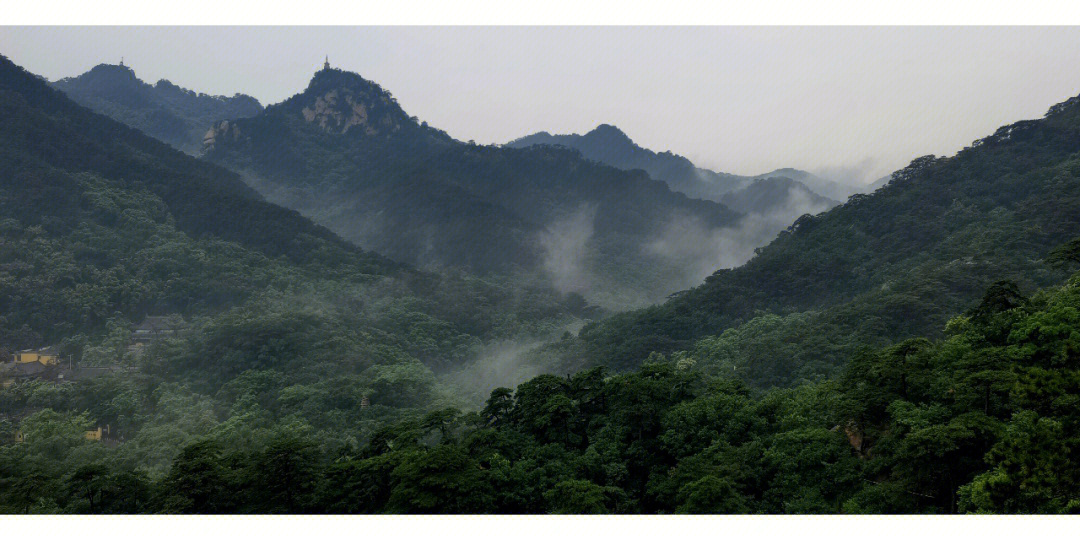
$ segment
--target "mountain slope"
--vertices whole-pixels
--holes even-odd
[[[52,86],[62,91],[78,103],[168,143],[190,154],[202,152],[202,139],[211,125],[222,119],[254,116],[263,109],[258,101],[250,96],[239,94],[229,97],[200,94],[180,87],[164,79],[152,85],[139,80],[131,68],[121,65],[100,64],[82,75],[53,82]]]
[[[281,260],[286,267],[313,268],[324,278],[338,274],[361,280],[400,272],[400,265],[364,252],[290,210],[266,203],[234,173],[185,155],[130,128],[83,108],[0,56],[0,163],[5,173],[0,180],[0,195],[5,237],[4,292],[0,307],[8,330],[54,337],[73,327],[100,325],[104,316],[118,309],[130,313],[155,309],[183,309],[192,304],[221,306],[238,299],[254,282],[267,283],[270,276],[260,274]],[[62,290],[81,290],[89,304],[61,306]],[[225,259],[214,258],[204,250],[211,250]],[[242,262],[251,269],[232,266]]]
[[[566,358],[585,357],[590,362],[622,368],[637,365],[651,353],[690,349],[703,363],[741,373],[759,384],[781,384],[831,373],[853,353],[858,344],[879,344],[909,336],[934,335],[947,319],[972,303],[993,280],[1012,279],[1026,289],[1058,282],[1064,275],[1041,261],[1050,249],[1080,233],[1080,97],[1052,107],[1045,118],[1008,125],[951,158],[920,157],[871,195],[854,195],[847,203],[821,215],[802,218],[743,266],[714,273],[704,284],[658,307],[621,315],[583,330],[579,341],[563,350]],[[696,339],[717,335],[694,346]]]
[[[509,149],[464,144],[408,116],[387,91],[355,74],[328,67],[316,73],[306,90],[252,118],[220,122],[206,139],[207,159],[238,171],[269,200],[294,208],[363,246],[401,261],[435,267],[460,267],[477,272],[543,272],[564,290],[582,292],[611,304],[663,298],[673,275],[683,283],[700,277],[682,276],[682,265],[649,248],[676,222],[689,220],[710,231],[735,225],[739,216],[719,204],[691,199],[640,172],[626,172],[582,159],[576,152],[554,148]]]
[[[3,113],[6,120],[0,152],[11,173],[5,178],[10,188],[20,187],[19,175],[37,179],[57,171],[92,174],[117,182],[119,186],[145,189],[161,199],[178,230],[194,237],[212,237],[235,242],[270,257],[284,256],[295,262],[307,262],[324,246],[332,246],[377,272],[396,266],[380,257],[366,254],[292,211],[265,202],[233,172],[196,160],[117,122],[109,121],[85,109],[42,85],[40,81],[5,59],[0,74],[5,96]],[[61,207],[72,198],[58,186],[55,190],[44,186],[32,193],[33,203],[12,206],[12,215],[37,223],[44,221],[39,203],[46,208]],[[59,230],[68,230],[76,225],[79,216],[57,212]],[[56,198],[50,206],[48,195]]]

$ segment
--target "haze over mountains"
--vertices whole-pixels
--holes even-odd
[[[951,157],[923,156],[892,176],[887,185],[870,194],[852,196],[848,202],[826,213],[801,218],[742,267],[715,272],[703,284],[661,306],[622,314],[585,329],[567,358],[589,357],[598,365],[635,364],[651,352],[689,351],[713,369],[737,370],[756,384],[779,385],[831,375],[862,347],[917,336],[937,335],[949,319],[973,304],[997,280],[1009,280],[1025,290],[1060,283],[1068,275],[1045,261],[1050,251],[1080,233],[1080,163],[1080,97],[1052,106],[1044,118],[1007,125]]]
[[[580,341],[590,352],[575,352],[610,366],[641,354],[691,346],[694,338],[751,322],[750,314],[760,311],[803,313],[766,333],[795,332],[791,327],[839,316],[835,324],[869,342],[879,332],[925,334],[944,324],[942,319],[986,285],[964,285],[964,293],[951,290],[945,277],[916,281],[935,312],[912,317],[894,302],[910,302],[911,273],[952,272],[936,265],[980,260],[980,243],[966,245],[955,238],[983,226],[990,206],[932,234],[924,229],[941,217],[909,216],[942,194],[938,185],[915,206],[888,203],[898,192],[909,198],[916,187],[879,189],[891,179],[875,181],[873,196],[857,195],[849,203],[819,217],[799,218],[837,205],[813,188],[846,198],[852,189],[796,169],[781,169],[755,178],[698,169],[687,159],[670,152],[657,153],[635,145],[629,137],[610,124],[583,135],[552,135],[543,132],[495,148],[464,143],[408,115],[386,90],[358,75],[332,68],[317,71],[306,91],[248,117],[212,121],[212,129],[203,133],[204,158],[236,171],[268,201],[298,210],[359,245],[411,265],[543,278],[558,291],[585,294],[587,300],[615,310],[653,302],[695,284],[716,271],[707,283],[655,310],[679,309],[686,319],[679,333],[656,335],[649,322],[632,336],[625,335],[624,324],[641,325],[633,311],[588,330]],[[87,88],[137,88],[140,95],[153,88],[134,79],[129,69],[115,66],[65,81],[69,90],[86,101]],[[828,345],[800,348],[806,373],[828,372],[838,354],[838,336],[827,337]],[[985,275],[1014,275],[1035,285],[1050,283],[1039,265],[1020,271],[1015,262],[992,258]],[[708,317],[688,315],[701,307],[704,290],[727,290],[739,308],[707,309]],[[902,239],[916,229],[961,251],[948,260],[925,244]],[[877,232],[818,237],[819,223],[851,223],[852,232],[874,227]],[[1042,216],[1017,216],[1015,222],[1040,221],[1035,230],[1055,230]],[[1064,236],[1045,236],[1031,242],[1047,249]],[[979,147],[942,163],[992,151],[980,142]],[[874,201],[888,209],[869,213],[858,211]],[[598,341],[618,340],[618,347],[596,349]],[[672,191],[681,191],[715,200],[694,200]],[[125,103],[124,93],[100,102]],[[858,260],[860,271],[839,263]],[[1025,197],[1047,197],[1048,192],[1029,193]],[[874,247],[856,245],[874,238]],[[717,280],[735,280],[719,289]]]
[[[699,269],[689,269],[658,246],[673,228],[691,226],[709,235],[736,227],[741,217],[721,204],[688,198],[641,172],[628,172],[582,159],[576,152],[555,148],[510,149],[466,144],[406,114],[386,90],[358,75],[328,67],[316,73],[306,90],[252,118],[220,122],[206,141],[206,159],[238,171],[269,200],[296,209],[363,246],[401,261],[428,267],[455,267],[478,273],[544,272],[560,290],[579,292],[609,308],[650,302],[701,278]],[[716,245],[701,244],[693,256],[719,263]]]
[[[672,189],[696,198],[715,201],[745,215],[737,229],[721,235],[703,231],[690,225],[683,226],[678,239],[672,238],[665,240],[665,246],[677,245],[688,246],[714,245],[721,254],[720,259],[699,260],[691,250],[668,249],[674,256],[695,261],[690,266],[697,268],[696,275],[707,271],[707,264],[717,268],[734,267],[750,259],[754,250],[768,243],[801,216],[823,212],[839,204],[855,191],[853,187],[823,179],[805,171],[787,168],[756,176],[742,176],[717,172],[697,167],[687,158],[668,151],[658,153],[638,146],[624,133],[615,126],[603,124],[584,135],[552,135],[542,132],[511,141],[503,146],[517,148],[540,146],[566,147],[579,151],[585,158],[626,170],[644,170],[653,178],[666,182]],[[830,193],[835,199],[819,194]]]
[[[481,355],[481,340],[525,333],[534,339],[584,314],[580,297],[568,298],[541,284],[520,280],[509,285],[460,276],[422,272],[360,248],[295,212],[265,201],[234,172],[185,154],[134,129],[84,108],[0,55],[0,162],[5,173],[0,179],[0,341],[6,350],[59,342],[63,350],[80,350],[85,334],[120,328],[149,315],[177,314],[197,323],[207,348],[164,370],[183,377],[194,375],[193,385],[210,390],[245,370],[303,364],[307,374],[323,361],[341,376],[371,368],[397,370],[390,377],[412,387],[405,393],[430,392],[434,373],[462,370]],[[430,339],[410,340],[405,334],[423,329]],[[106,352],[111,363],[131,352]]]
[[[610,162],[567,150],[514,143],[503,148],[468,145],[407,115],[386,90],[355,74],[328,68],[316,73],[306,91],[264,110],[246,96],[219,99],[176,88],[164,80],[153,87],[139,81],[128,67],[101,65],[85,74],[53,83],[77,101],[192,153],[197,133],[205,158],[237,171],[268,200],[297,210],[361,246],[400,261],[432,268],[458,268],[477,273],[544,273],[559,290],[578,292],[609,308],[624,308],[651,302],[693,284],[716,268],[738,265],[800,215],[828,210],[836,202],[820,196],[792,176],[835,191],[835,185],[798,170],[782,171],[788,176],[738,177],[694,168],[685,158],[639,149],[615,128],[605,128],[607,139],[626,139],[627,149],[603,144],[611,152],[649,155],[638,168],[612,158]],[[687,172],[711,178],[696,188],[689,186]],[[708,194],[709,201],[696,200],[672,191],[684,191],[692,198]]]
[[[540,132],[507,142],[505,146],[520,148],[536,145],[553,145],[576,149],[581,152],[584,157],[626,170],[638,169],[645,170],[653,178],[667,182],[671,188],[697,198],[720,201],[723,195],[745,188],[755,180],[782,177],[801,183],[815,193],[826,199],[832,199],[832,206],[859,191],[854,187],[818,177],[808,172],[790,168],[785,168],[755,176],[743,176],[713,171],[695,166],[689,159],[669,151],[657,152],[639,146],[617,127],[606,124],[602,124],[586,134],[553,135],[546,132]],[[740,208],[732,208],[739,211],[747,210]]]

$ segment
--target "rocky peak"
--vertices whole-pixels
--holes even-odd
[[[283,104],[297,113],[307,122],[315,124],[327,132],[342,134],[358,130],[365,135],[393,134],[415,123],[400,107],[390,93],[375,83],[363,78],[358,74],[328,67],[324,67],[314,75],[306,90]]]

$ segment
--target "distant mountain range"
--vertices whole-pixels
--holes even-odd
[[[687,158],[669,151],[657,152],[639,146],[617,127],[605,123],[585,134],[553,135],[546,132],[540,132],[511,141],[504,146],[519,148],[540,145],[562,146],[578,150],[586,158],[626,170],[639,169],[646,171],[653,178],[667,182],[672,189],[697,198],[720,201],[724,195],[745,188],[757,180],[784,177],[802,184],[814,193],[823,197],[822,202],[832,198],[834,206],[859,190],[851,186],[828,180],[798,169],[786,168],[755,176],[745,176],[713,171],[696,166]],[[749,209],[733,207],[737,211],[748,211]],[[780,186],[794,186],[789,181]],[[779,199],[772,204],[784,204]]]
[[[261,104],[251,96],[239,94],[230,97],[206,95],[182,88],[165,79],[151,85],[138,79],[131,68],[123,65],[100,64],[82,75],[53,82],[52,86],[64,92],[76,102],[93,110],[111,117],[190,154],[201,154],[203,138],[211,124],[223,119],[255,116],[262,110]]]
[[[892,177],[891,175],[887,175],[883,177],[876,180],[868,185],[865,191],[868,193],[871,193],[877,190],[886,185],[891,181]]]

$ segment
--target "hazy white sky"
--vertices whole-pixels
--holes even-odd
[[[408,112],[462,140],[498,144],[535,131],[584,133],[602,122],[617,125],[644,147],[684,154],[703,167],[750,175],[788,166],[840,176],[849,171],[868,181],[905,165],[914,157],[927,154],[949,155],[1004,124],[1040,116],[1053,104],[1080,93],[1080,28],[959,28],[625,27],[383,27],[377,28],[285,27],[88,28],[0,27],[0,54],[51,80],[84,72],[98,63],[116,63],[121,57],[148,83],[164,78],[194,90],[216,94],[249,93],[269,105],[302,90],[327,53],[333,66],[357,72],[389,89]]]

